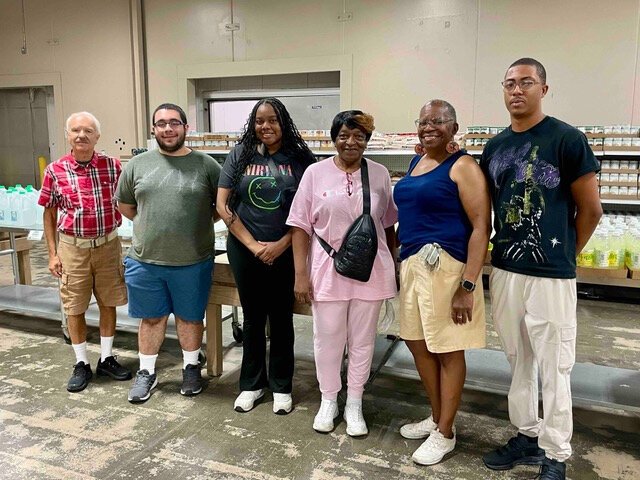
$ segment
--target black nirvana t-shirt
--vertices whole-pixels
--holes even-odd
[[[576,256],[575,204],[571,192],[571,183],[587,173],[599,171],[600,166],[587,142],[585,135],[573,127],[552,117],[546,117],[541,122],[525,132],[513,132],[509,127],[488,142],[483,152],[480,164],[488,180],[494,211],[494,228],[496,233],[493,238],[492,265],[498,268],[527,275],[556,278],[575,278]]]
[[[246,168],[238,186],[240,202],[236,207],[236,213],[252,236],[259,241],[276,241],[286,234],[290,228],[285,224],[289,213],[290,203],[281,197],[287,194],[282,192],[271,172],[265,157],[256,151],[250,163]],[[304,168],[300,162],[290,158],[279,150],[271,156],[279,171],[287,190],[298,188],[296,178],[301,178]],[[233,177],[237,169],[243,146],[238,144],[228,155],[220,175],[219,187],[232,188]]]

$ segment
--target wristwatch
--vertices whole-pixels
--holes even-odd
[[[465,279],[461,280],[460,285],[465,291],[469,292],[473,292],[476,288],[476,284],[471,281]]]

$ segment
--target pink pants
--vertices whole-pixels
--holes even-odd
[[[348,346],[348,370],[347,374],[348,396],[354,398],[362,398],[365,384],[369,376],[373,355],[378,319],[383,300],[369,301],[355,299],[348,301],[321,301],[312,303],[314,343],[314,353],[317,375],[323,400],[336,400],[342,386],[340,374],[345,347]]]

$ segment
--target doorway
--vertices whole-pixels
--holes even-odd
[[[48,164],[50,160],[49,112],[53,112],[53,87],[29,87],[27,88],[8,88],[0,89],[0,184],[7,186],[19,183],[23,185],[31,184],[39,189],[41,183],[40,170],[38,158],[43,156]]]

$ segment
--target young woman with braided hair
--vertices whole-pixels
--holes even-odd
[[[218,212],[229,228],[227,248],[228,257],[236,282],[243,311],[243,355],[239,385],[241,391],[234,404],[235,411],[248,412],[262,396],[267,386],[273,393],[273,411],[277,414],[288,414],[292,409],[292,380],[294,368],[293,292],[294,270],[290,228],[285,224],[293,195],[306,168],[315,162],[315,158],[300,135],[284,105],[277,98],[267,98],[257,102],[250,115],[238,144],[229,154],[224,164],[220,178],[216,204]],[[268,317],[270,325],[269,367],[267,371],[265,327]]]

